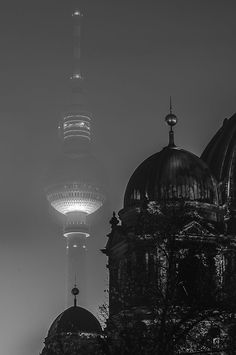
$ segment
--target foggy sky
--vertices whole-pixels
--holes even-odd
[[[155,0],[88,0],[83,3],[85,10],[85,27],[83,48],[84,64],[94,120],[93,125],[93,149],[97,157],[106,168],[110,183],[110,196],[104,211],[94,217],[94,225],[90,242],[94,244],[90,257],[93,286],[91,290],[91,310],[96,312],[97,306],[103,302],[107,279],[105,266],[106,258],[98,251],[105,246],[111,211],[121,209],[124,191],[129,178],[134,170],[145,158],[161,149],[167,142],[169,133],[163,119],[168,112],[169,95],[172,95],[174,113],[178,116],[179,122],[175,129],[176,144],[199,155],[225,118],[231,116],[236,110],[236,88],[235,71],[236,53],[235,42],[236,28],[235,17],[236,1],[200,0],[159,1]],[[1,117],[0,144],[1,181],[0,188],[1,203],[0,226],[0,355],[26,355],[39,354],[49,326],[65,305],[65,242],[62,237],[60,226],[56,224],[49,210],[43,189],[42,176],[59,148],[57,133],[58,120],[67,95],[67,78],[70,73],[72,61],[72,35],[71,18],[72,0],[10,1],[2,0],[0,15],[0,113]]]

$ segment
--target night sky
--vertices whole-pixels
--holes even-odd
[[[171,0],[86,0],[83,5],[85,9],[83,44],[83,60],[91,104],[91,110],[94,114],[93,131],[93,150],[104,168],[104,179],[109,179],[109,196],[104,210],[93,217],[90,260],[90,310],[97,312],[97,306],[104,301],[104,290],[107,286],[106,259],[98,250],[105,246],[112,211],[121,209],[124,191],[129,178],[136,167],[148,156],[158,151],[167,143],[169,133],[163,118],[168,112],[169,95],[172,95],[174,113],[178,116],[179,122],[175,129],[176,144],[199,155],[225,118],[231,116],[236,110],[236,43],[235,1],[225,0]],[[39,354],[48,329],[53,320],[65,308],[65,241],[61,235],[61,228],[50,211],[44,194],[43,177],[53,158],[60,148],[57,133],[57,126],[68,92],[68,83],[66,79],[70,73],[72,62],[72,33],[71,14],[73,1],[67,0],[44,0],[36,1],[2,0],[0,15],[0,108],[1,121],[0,138],[0,195],[1,199],[0,210],[0,355],[26,355]]]

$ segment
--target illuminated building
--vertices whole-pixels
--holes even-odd
[[[81,292],[81,304],[86,306],[86,274],[85,276],[86,262],[87,244],[86,240],[89,236],[89,225],[87,217],[102,207],[105,199],[101,185],[101,168],[98,161],[94,158],[91,152],[91,139],[92,117],[88,109],[87,96],[85,92],[85,80],[82,74],[81,67],[81,50],[80,46],[81,26],[81,22],[83,15],[80,10],[75,10],[72,15],[73,23],[74,54],[73,55],[74,62],[72,74],[69,76],[70,88],[70,102],[64,113],[59,126],[59,132],[62,144],[62,153],[52,162],[48,173],[46,190],[47,198],[51,206],[64,217],[64,227],[63,234],[67,241],[67,254],[68,258],[67,285],[68,297],[76,276]]]

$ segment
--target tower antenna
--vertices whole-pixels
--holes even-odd
[[[72,72],[69,77],[70,97],[70,102],[69,106],[63,114],[63,117],[59,127],[60,131],[60,136],[63,142],[63,147],[66,154],[78,154],[82,152],[86,152],[90,149],[92,117],[88,109],[88,99],[85,88],[81,65],[81,33],[83,13],[77,8],[72,11],[73,33],[73,49]]]
[[[83,15],[81,11],[77,9],[75,10],[74,10],[72,14],[73,22],[73,70],[72,74],[70,78],[73,80],[82,80],[83,78],[81,70],[81,22]]]
[[[170,95],[170,114],[172,114],[172,97]]]

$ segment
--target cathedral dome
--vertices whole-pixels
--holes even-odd
[[[139,204],[145,197],[150,201],[157,201],[161,202],[182,200],[189,201],[195,201],[213,204],[218,204],[217,184],[208,167],[202,160],[195,155],[187,151],[178,148],[173,144],[166,147],[161,151],[151,156],[142,163],[135,171],[131,177],[127,186],[124,199],[124,207],[130,207]]]
[[[52,324],[50,328],[48,333],[48,337],[52,337],[60,334],[77,333],[100,334],[102,330],[99,322],[93,314],[87,310],[81,307],[76,306],[72,306],[60,314],[55,320]]]
[[[225,119],[222,126],[214,136],[205,149],[201,157],[208,165],[213,173],[216,177],[221,186],[221,190],[223,199],[223,202],[230,201],[231,205],[234,202],[236,205],[236,168],[235,170],[236,158],[236,113],[231,118]]]

